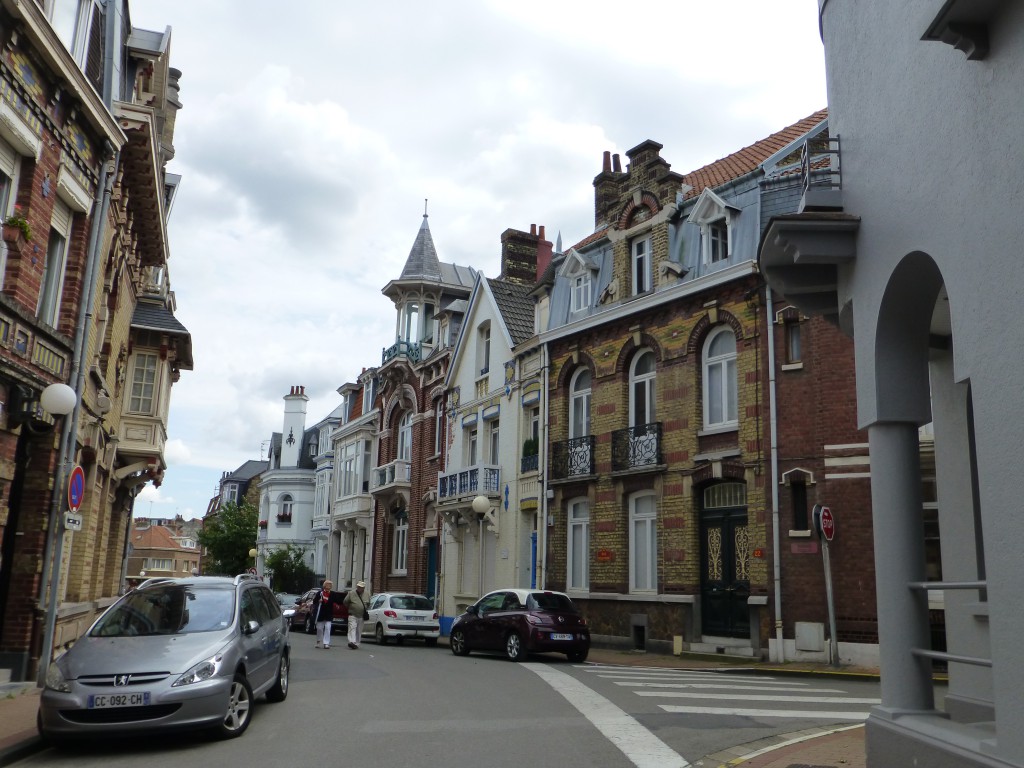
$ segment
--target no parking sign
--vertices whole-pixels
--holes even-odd
[[[69,511],[75,514],[79,509],[84,499],[85,487],[85,478],[83,468],[79,465],[75,465],[69,474],[67,495]]]

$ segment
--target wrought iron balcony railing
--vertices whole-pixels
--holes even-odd
[[[551,443],[551,475],[553,479],[566,479],[570,477],[579,476],[593,475],[595,471],[595,463],[594,452],[595,440],[593,435]]]
[[[621,471],[662,464],[661,447],[662,426],[660,422],[655,422],[612,432],[612,471]]]
[[[422,351],[421,344],[417,342],[409,342],[400,340],[390,347],[384,349],[382,353],[382,365],[394,358],[401,356],[408,358],[412,362],[419,362],[422,355]]]
[[[534,472],[538,470],[539,458],[537,454],[526,456],[522,456],[520,469],[521,473]]]
[[[473,496],[480,494],[498,494],[500,490],[500,467],[493,465],[476,465],[464,468],[439,475],[438,484],[438,497],[440,501],[451,501],[460,497]]]

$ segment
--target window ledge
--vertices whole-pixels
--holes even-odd
[[[739,432],[739,427],[738,422],[721,426],[708,427],[698,431],[698,436],[700,437],[735,432]]]
[[[781,371],[787,371],[802,370],[804,366],[802,362],[797,362],[793,363],[788,363],[781,366]]]

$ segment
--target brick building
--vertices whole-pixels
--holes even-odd
[[[827,133],[826,113],[820,112],[710,165],[683,176],[671,171],[656,142],[647,141],[627,152],[627,170],[609,154],[595,182],[595,233],[564,253],[556,253],[536,292],[548,359],[548,513],[546,586],[568,591],[584,608],[595,636],[636,647],[680,648],[752,656],[825,658],[827,617],[819,540],[811,529],[811,505],[828,502],[843,522],[842,550],[834,548],[840,656],[861,659],[875,648],[869,488],[865,470],[867,448],[853,414],[852,346],[823,319],[810,319],[768,292],[756,265],[757,247],[767,217],[778,210],[795,210],[802,147]],[[819,143],[811,142],[810,163],[819,162]]]
[[[126,0],[110,0],[102,13],[98,4],[83,4],[79,29],[51,24],[52,4],[20,3],[0,7],[0,113],[0,211],[5,223],[0,253],[0,397],[4,403],[0,421],[0,603],[3,613],[0,661],[14,679],[25,679],[47,664],[52,651],[72,642],[119,593],[134,498],[143,484],[161,481],[171,387],[181,372],[192,368],[191,337],[174,316],[175,302],[168,274],[167,215],[178,179],[164,170],[172,156],[179,73],[170,67],[170,30],[152,32],[132,27]],[[60,420],[43,410],[40,393],[54,383],[67,383],[76,397],[72,412]],[[65,531],[66,481],[74,464],[84,469],[79,518]],[[101,42],[108,57],[89,56]]]

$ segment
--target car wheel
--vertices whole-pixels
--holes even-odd
[[[453,654],[457,656],[465,656],[469,654],[470,650],[465,638],[464,632],[460,629],[455,629],[450,636],[450,647]]]
[[[72,742],[65,738],[57,736],[47,731],[43,728],[41,712],[37,711],[37,729],[41,739],[48,746],[60,749],[70,746]]]
[[[570,662],[577,663],[581,663],[587,660],[588,654],[588,650],[581,651],[573,651],[567,653],[567,657]]]
[[[427,647],[436,647],[438,642],[437,638],[425,638],[424,642]]]
[[[306,616],[304,629],[306,634],[314,634],[315,630],[315,626],[313,621],[311,615]]]
[[[386,645],[388,639],[384,631],[383,625],[381,623],[377,623],[375,630],[375,638],[377,643],[381,645]]]
[[[217,736],[222,739],[234,738],[242,735],[250,724],[252,712],[253,696],[251,687],[246,677],[240,672],[235,674],[230,690],[225,716],[221,724],[214,729]]]
[[[278,672],[276,682],[267,692],[267,700],[274,703],[284,701],[288,693],[289,681],[290,663],[289,656],[283,653],[280,659]]]
[[[516,662],[523,661],[526,657],[526,651],[523,645],[522,640],[518,632],[513,631],[507,636],[505,648],[508,659]]]

